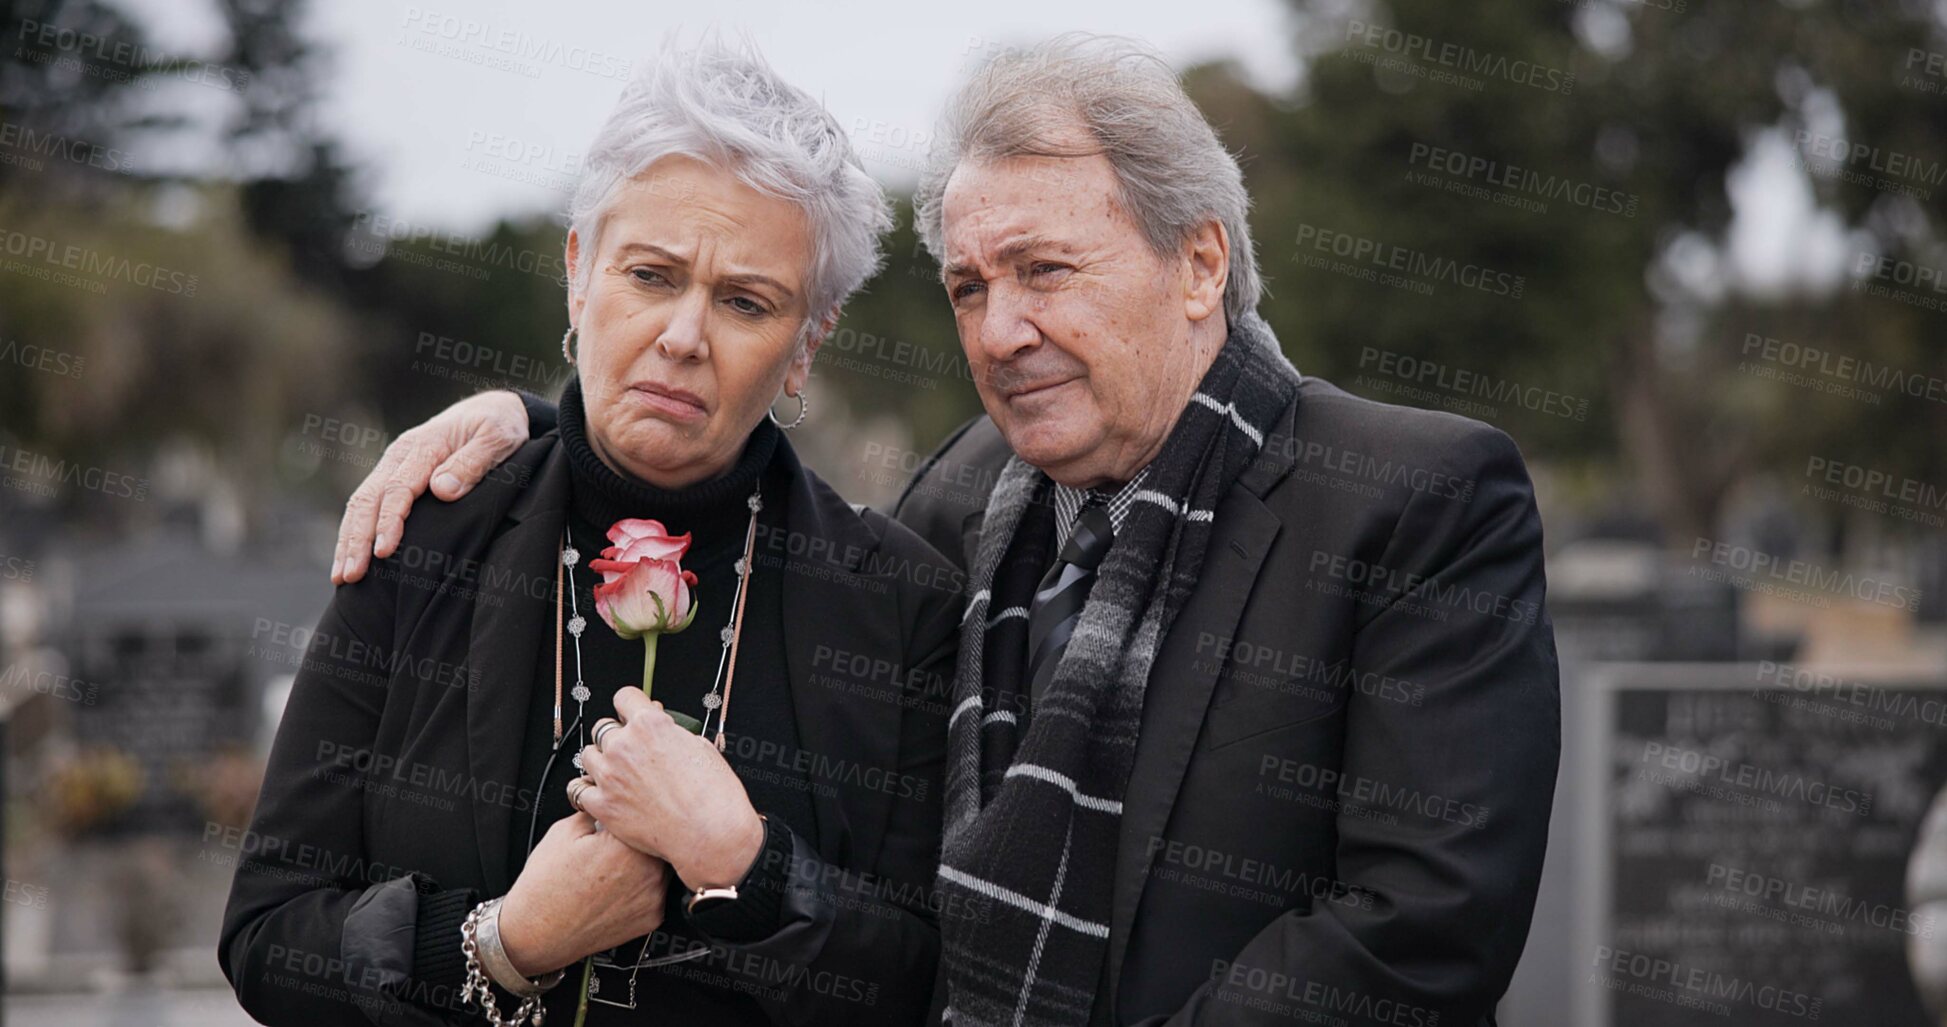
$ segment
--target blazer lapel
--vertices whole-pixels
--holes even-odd
[[[1215,513],[1203,573],[1192,595],[1165,638],[1149,675],[1135,760],[1125,794],[1113,887],[1108,959],[1106,964],[1107,1008],[1112,1014],[1131,926],[1149,871],[1153,839],[1163,834],[1194,750],[1219,672],[1218,661],[1198,661],[1195,640],[1208,634],[1224,638],[1234,634],[1265,558],[1283,524],[1259,498],[1289,471],[1296,448],[1291,442],[1296,399],[1277,420],[1257,458],[1245,471]]]
[[[513,805],[498,801],[502,790],[518,788],[523,725],[543,648],[552,646],[556,574],[569,484],[565,450],[557,444],[540,466],[531,485],[515,500],[507,515],[509,525],[491,542],[478,570],[468,657],[479,671],[476,686],[466,694],[469,784],[483,881],[490,895],[506,894],[512,884],[508,856]]]
[[[830,861],[871,861],[879,850],[896,796],[890,784],[870,786],[879,777],[867,771],[896,766],[903,708],[898,702],[849,694],[850,676],[834,667],[830,656],[837,649],[868,653],[903,653],[897,583],[866,564],[865,556],[877,550],[879,539],[853,507],[805,471],[785,446],[779,453],[788,462],[793,481],[787,516],[788,538],[818,542],[802,547],[812,556],[785,556],[780,564],[757,557],[758,572],[783,575],[783,627],[788,678],[800,748],[808,759],[819,851]],[[898,683],[874,678],[860,683],[875,692]]]

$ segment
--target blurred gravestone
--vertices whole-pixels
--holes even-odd
[[[1907,943],[1947,928],[1908,906],[1903,881],[1926,811],[1947,776],[1947,680],[1867,680],[1767,663],[1597,667],[1572,686],[1584,692],[1581,712],[1564,752],[1586,761],[1579,776],[1592,784],[1567,827],[1581,838],[1572,980],[1576,1024],[1603,1027],[1834,1023],[1898,1027],[1932,1027],[1907,966]]]
[[[1608,661],[1729,661],[1739,657],[1738,594],[1729,584],[1704,581],[1691,573],[1691,565],[1648,543],[1597,540],[1569,544],[1549,560],[1549,612],[1555,628],[1559,653],[1565,662]]]

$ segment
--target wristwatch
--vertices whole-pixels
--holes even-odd
[[[685,903],[685,912],[694,916],[701,904],[717,902],[736,901],[740,895],[736,886],[706,888],[690,893]]]
[[[685,913],[693,915],[700,908],[712,903],[736,901],[739,897],[738,887],[733,885],[722,887],[708,887],[690,892],[684,904]],[[764,824],[766,833],[765,846],[768,847],[770,839],[770,827],[767,814],[758,814]],[[764,858],[764,848],[760,848],[759,853],[752,863],[752,869]],[[744,877],[748,879],[751,868],[747,868]]]

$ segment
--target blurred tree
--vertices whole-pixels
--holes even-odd
[[[1711,534],[1730,488],[1758,467],[1800,476],[1808,450],[1941,481],[1947,409],[1895,390],[1878,407],[1737,372],[1747,334],[1776,337],[1891,365],[1917,375],[1947,376],[1947,354],[1931,342],[1940,314],[1812,282],[1781,289],[1741,280],[1725,248],[1736,210],[1727,187],[1769,128],[1797,145],[1777,182],[1808,181],[1818,201],[1848,225],[1846,272],[1860,250],[1906,256],[1938,265],[1929,202],[1847,181],[1815,155],[1830,137],[1868,143],[1876,154],[1841,162],[1848,173],[1891,159],[1914,161],[1907,184],[1920,186],[1947,162],[1947,99],[1926,93],[1925,55],[1941,51],[1941,25],[1929,4],[1867,0],[1685,4],[1685,0],[1536,0],[1483,7],[1426,0],[1292,0],[1304,83],[1294,98],[1259,96],[1224,67],[1198,69],[1188,78],[1194,95],[1246,159],[1259,249],[1274,296],[1266,310],[1301,366],[1378,398],[1485,411],[1543,458],[1601,466],[1619,449],[1650,513],[1672,541]],[[1569,398],[1571,405],[1546,410],[1492,390],[1535,387]],[[1466,267],[1495,285],[1474,288],[1447,270]],[[1391,269],[1399,282],[1365,280]]]

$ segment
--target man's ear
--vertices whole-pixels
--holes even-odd
[[[564,259],[568,282],[568,313],[571,326],[578,326],[582,309],[585,304],[585,291],[577,286],[579,268],[582,257],[578,233],[571,227],[566,239]]]
[[[835,328],[841,312],[835,308],[816,323],[807,336],[798,355],[793,361],[785,382],[787,393],[794,395],[801,393],[818,349]]]
[[[1212,218],[1199,227],[1186,242],[1186,255],[1189,274],[1185,296],[1186,314],[1191,321],[1201,321],[1223,310],[1223,300],[1230,263],[1230,241],[1222,223]]]

